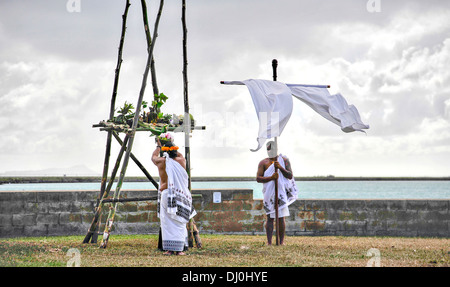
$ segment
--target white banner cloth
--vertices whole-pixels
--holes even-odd
[[[255,107],[259,122],[258,140],[258,147],[254,150],[250,150],[255,152],[259,150],[267,139],[280,136],[291,115],[293,107],[293,102],[290,89],[283,83],[272,81],[248,79],[250,80],[227,82],[223,83],[239,85],[245,84],[249,90]]]
[[[339,126],[341,130],[347,133],[357,131],[365,132],[362,129],[369,129],[369,125],[367,125],[362,122],[358,111],[354,105],[349,105],[341,94],[330,95],[326,86],[319,86],[290,84],[274,81],[255,79],[240,81],[223,81],[222,84],[235,85],[246,85],[250,92],[259,119],[258,146],[254,151],[259,150],[267,139],[280,136],[291,115],[293,106],[292,97],[293,96],[306,104],[326,119]]]
[[[354,105],[349,105],[342,95],[340,93],[331,95],[326,88],[308,87],[300,85],[287,84],[292,93],[292,95],[309,106],[315,111],[328,120],[341,127],[341,130],[347,133],[357,131],[365,132],[361,129],[368,129],[370,125],[366,125],[362,122],[358,111]]]

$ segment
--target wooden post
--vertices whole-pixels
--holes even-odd
[[[279,231],[279,212],[278,207],[279,209],[278,202],[278,179],[276,179],[275,182],[275,211],[276,229],[276,245],[279,245],[279,236],[280,238]],[[277,149],[277,137],[275,137],[275,145]],[[278,173],[278,169],[276,167],[275,169],[275,173]],[[277,162],[277,161],[278,160],[274,161]]]
[[[143,18],[144,26],[147,42],[147,49],[150,50],[150,48],[152,41],[150,34],[149,23],[148,25],[147,8],[145,0],[141,0],[141,4],[143,13]],[[152,80],[153,92],[154,95],[158,95],[159,91],[157,83],[155,67],[154,55],[152,55],[151,66],[151,76]]]
[[[276,224],[275,222],[276,228],[276,245],[279,245],[279,219],[278,200],[278,180],[279,179],[275,180],[275,216]],[[276,81],[277,79],[277,67],[278,63],[276,59],[275,58],[272,62],[273,74],[273,81]],[[277,149],[278,151],[277,137],[275,137],[275,146]],[[276,169],[275,167],[275,173],[279,172],[278,171],[277,167]]]
[[[189,110],[188,87],[187,67],[188,63],[187,58],[187,38],[186,15],[186,1],[182,0],[182,15],[183,39],[183,72],[184,94],[184,120],[185,146],[186,169],[188,176],[188,188],[191,193],[191,174],[190,151],[190,142],[191,120]],[[202,248],[202,244],[198,234],[198,230],[193,219],[191,219],[188,223],[186,227],[188,230],[189,243],[189,247],[193,247],[193,240],[195,240],[198,248]]]
[[[131,153],[130,156],[131,158],[141,170],[146,176],[158,191],[159,186],[158,185],[158,184],[149,173],[136,157],[135,157],[133,153]],[[120,145],[123,145],[123,143],[118,135],[114,132],[113,135]]]
[[[96,207],[93,220],[86,236],[83,243],[88,243],[90,238],[92,237],[91,243],[95,243],[98,241],[94,240],[97,236],[97,229],[98,231],[97,224],[100,226],[100,221],[103,204],[104,199],[108,196],[113,183],[122,158],[124,152],[126,148],[128,141],[128,136],[126,136],[120,150],[114,167],[111,176],[110,180],[107,187],[106,187],[105,191],[100,199],[98,206]]]
[[[272,60],[273,76],[273,81],[277,81],[277,69],[278,63],[276,59],[274,59]]]
[[[148,23],[147,8],[145,0],[141,0],[141,4],[143,13],[143,17],[145,32],[146,33],[147,45],[149,52],[152,42]],[[153,95],[159,95],[159,91],[157,83],[156,75],[155,66],[154,56],[152,55],[150,70],[151,70],[152,85],[153,89]],[[162,251],[162,244],[161,229],[160,227],[159,233],[158,244],[158,249],[159,247]],[[152,181],[155,187],[159,190],[158,184],[154,181]],[[161,12],[163,2],[160,5],[160,10]]]
[[[148,76],[151,64],[154,47],[156,40],[159,23],[164,2],[165,1],[161,0],[159,9],[157,17],[155,22],[155,26],[153,40],[148,53],[147,61],[145,70],[142,82],[134,119],[133,118],[132,130],[126,152],[119,179],[114,196],[115,198],[120,196],[121,188],[128,164],[132,147],[134,140],[140,114],[140,109],[145,91]],[[104,234],[100,248],[106,248],[109,238],[109,234],[111,230],[118,203],[115,203],[114,208],[110,212],[106,224]]]
[[[122,29],[118,55],[117,64],[115,71],[115,77],[112,96],[111,99],[110,112],[109,119],[112,120],[114,116],[115,102],[117,94],[118,84],[120,72],[121,65],[123,61],[122,56],[123,46],[125,37],[126,27],[126,23],[129,7],[131,5],[129,0],[127,0],[126,3],[124,13],[122,16]],[[107,138],[105,153],[104,164],[101,184],[100,193],[97,199],[95,209],[99,208],[100,201],[104,194],[109,166],[109,162],[111,150],[111,143],[112,135],[111,131],[108,131]],[[92,225],[82,243],[88,243],[90,240],[93,244],[97,242],[97,231],[100,226],[98,225]]]
[[[129,8],[131,4],[129,0],[127,0],[125,10],[122,16],[123,21],[122,22],[122,29],[118,55],[117,64],[115,71],[115,76],[113,89],[113,93],[111,99],[109,119],[113,121],[115,109],[115,103],[117,94],[119,78],[120,73],[121,65],[123,61],[122,55],[126,29],[126,22]],[[111,138],[112,134],[111,131],[108,131],[107,147],[106,150],[107,156],[105,156],[105,166],[102,180],[102,188],[101,186],[102,193],[100,196],[101,199],[105,189],[106,177],[108,171],[108,167],[106,161],[106,157],[108,157],[108,163],[109,161],[110,152],[111,146]],[[105,181],[103,181],[104,177]],[[98,206],[98,200],[97,203]]]
[[[186,16],[186,1],[182,0],[182,15],[183,39],[183,72],[184,94],[184,118],[183,123],[185,127],[184,129],[185,137],[185,150],[186,166],[186,170],[188,174],[188,187],[191,192],[191,180],[190,157],[190,151],[189,136],[191,127],[191,123],[189,111],[188,87],[187,68],[188,63],[187,60],[187,39]]]

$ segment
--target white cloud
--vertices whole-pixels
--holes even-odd
[[[8,162],[8,166],[2,165],[3,170],[12,169],[19,170],[23,162],[28,163],[40,154],[45,154],[49,163],[53,159],[63,164],[66,160],[81,162],[93,154],[83,155],[83,149],[88,149],[89,145],[96,142],[88,139],[93,135],[91,125],[97,121],[99,115],[106,114],[107,105],[102,104],[101,96],[105,93],[103,80],[91,76],[107,73],[104,64],[98,63],[85,64],[64,62],[37,62],[2,63],[1,68],[6,76],[2,78],[2,93],[0,97],[0,112],[4,120],[0,130],[5,135],[0,144],[2,162]],[[14,155],[18,157],[28,156],[30,160],[20,161],[5,161],[3,160]],[[12,85],[10,79],[21,79]],[[40,166],[44,167],[47,161],[41,161]]]
[[[258,160],[265,156],[264,152],[252,153],[248,150],[256,146],[257,123],[254,108],[246,87],[220,86],[219,80],[241,80],[251,78],[272,79],[271,59],[278,58],[278,80],[291,83],[331,84],[330,93],[341,92],[348,101],[359,109],[363,120],[371,126],[366,136],[361,133],[345,134],[299,101],[294,101],[294,113],[280,140],[282,151],[288,155],[298,175],[449,175],[450,169],[441,161],[450,160],[448,127],[450,120],[450,73],[449,4],[441,1],[384,1],[381,13],[367,13],[365,1],[258,1],[214,1],[198,0],[188,4],[188,41],[190,105],[198,124],[207,126],[206,131],[195,131],[191,140],[193,175],[254,175]],[[101,173],[106,136],[90,125],[108,117],[124,3],[109,3],[105,10],[105,1],[82,1],[81,13],[68,13],[63,0],[45,2],[3,1],[0,6],[0,131],[3,135],[0,144],[0,171],[41,168],[84,164]],[[158,82],[161,91],[170,96],[164,111],[182,114],[182,64],[180,6],[175,1],[166,1],[155,52]],[[130,7],[117,102],[117,107],[126,100],[135,104],[141,85],[146,57],[146,45],[139,2],[135,0]],[[133,150],[153,174],[157,173],[148,157],[154,142],[146,135],[138,135]],[[149,4],[150,22],[154,20],[157,4]],[[128,172],[141,175],[139,171],[131,164]],[[151,97],[151,85],[149,80],[145,97]],[[178,144],[183,145],[183,135],[177,135]],[[406,169],[414,164],[415,170]]]

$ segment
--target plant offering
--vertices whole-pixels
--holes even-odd
[[[159,135],[168,131],[168,128],[174,128],[182,126],[184,121],[184,115],[167,114],[161,113],[161,108],[167,100],[168,98],[164,93],[154,94],[154,99],[150,105],[147,101],[142,101],[141,108],[141,113],[139,118],[138,127],[152,132],[152,135]],[[121,130],[129,129],[132,126],[134,117],[136,112],[134,106],[126,101],[125,102],[122,107],[118,110],[116,115],[110,122],[117,125],[122,125]],[[193,128],[194,125],[194,117],[190,113],[190,123]]]

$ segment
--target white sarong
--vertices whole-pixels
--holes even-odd
[[[278,171],[279,176],[278,179],[278,203],[279,217],[285,217],[289,216],[288,206],[296,200],[298,196],[298,190],[294,178],[288,179],[284,177],[281,171]],[[263,199],[264,209],[271,218],[275,218],[275,182],[273,180],[263,184]],[[264,177],[268,177],[272,175],[275,171],[275,167],[273,163],[267,169],[264,173]],[[277,159],[281,166],[285,169],[285,163],[282,155],[280,154]]]
[[[169,190],[167,189],[160,192],[160,199],[161,199],[159,216],[160,220],[161,228],[162,246],[163,250],[170,251],[183,251],[187,249],[188,243],[188,235],[186,225],[186,223],[183,223],[173,218],[168,212],[168,198]]]
[[[163,153],[166,158],[166,172],[168,176],[168,188],[158,193],[158,216],[160,219],[161,225],[163,250],[176,251],[183,251],[187,245],[187,232],[186,223],[189,222],[189,219],[195,216],[196,212],[192,204],[192,197],[188,187],[188,176],[186,170],[178,163],[169,157],[167,153]]]

